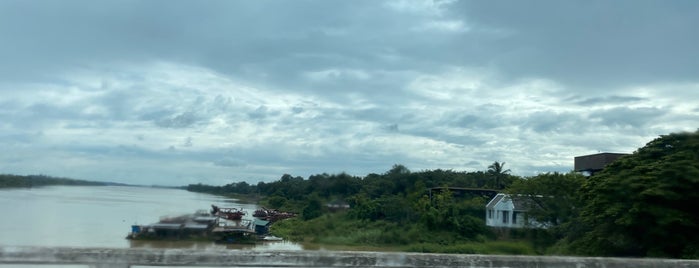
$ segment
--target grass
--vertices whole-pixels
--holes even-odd
[[[284,220],[273,224],[271,228],[272,234],[303,244],[305,248],[314,249],[345,250],[358,251],[393,251],[439,253],[480,254],[536,255],[538,255],[531,243],[521,240],[492,240],[482,235],[470,240],[461,238],[453,232],[447,230],[443,231],[429,231],[420,228],[418,224],[400,225],[391,222],[381,221],[368,221],[349,219],[343,212],[333,214],[327,214],[315,219],[306,221],[296,218]]]

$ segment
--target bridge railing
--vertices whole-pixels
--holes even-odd
[[[135,265],[144,266],[166,266],[171,267],[184,266],[195,267],[199,266],[216,267],[434,267],[565,267],[573,267],[577,268],[598,267],[614,268],[619,267],[699,267],[699,260],[581,257],[529,256],[444,254],[327,251],[264,251],[218,250],[160,249],[69,248],[59,247],[26,247],[0,246],[0,264],[17,264],[86,265],[97,268],[127,268]]]

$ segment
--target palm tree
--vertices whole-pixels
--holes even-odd
[[[510,172],[510,169],[504,170],[504,168],[505,162],[500,163],[496,160],[494,163],[488,166],[488,170],[487,173],[491,175],[495,180],[495,187],[498,189],[503,189],[505,185],[502,185],[502,178]]]

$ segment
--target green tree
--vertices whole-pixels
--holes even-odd
[[[449,231],[463,238],[472,239],[479,235],[488,233],[483,217],[483,210],[485,202],[482,198],[478,197],[468,200],[457,200],[450,191],[446,190],[442,192],[434,194],[431,201],[427,196],[424,196],[413,204],[413,207],[420,215],[419,221],[429,230],[434,231]]]
[[[287,200],[287,199],[281,196],[272,196],[267,199],[267,203],[274,209],[279,209],[283,207],[286,204]]]
[[[494,163],[488,166],[488,168],[487,172],[493,179],[495,183],[494,187],[497,189],[501,189],[505,188],[504,182],[503,180],[509,175],[510,171],[510,169],[504,169],[505,162],[500,163],[496,160]]]
[[[541,174],[526,179],[518,180],[508,187],[506,192],[520,200],[524,200],[523,204],[529,204],[527,217],[541,223],[543,223],[555,228],[558,227],[567,228],[573,218],[578,217],[581,206],[579,192],[585,180],[584,176],[580,174],[571,172],[566,174],[554,172]]]
[[[699,258],[699,217],[696,206],[699,195],[699,131],[691,133],[679,133],[662,136],[652,141],[632,154],[621,158],[609,165],[601,172],[591,177],[583,189],[583,200],[586,204],[580,215],[581,230],[570,234],[571,248],[579,253],[595,255],[612,255]]]
[[[320,199],[316,196],[311,196],[302,211],[302,216],[304,220],[308,220],[316,218],[322,215],[322,203]]]

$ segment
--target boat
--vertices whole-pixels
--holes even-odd
[[[298,216],[295,213],[287,212],[280,211],[275,209],[267,209],[263,207],[263,208],[259,209],[254,212],[253,217],[260,219],[265,220],[272,222],[276,222],[276,221],[294,217]]]
[[[246,212],[241,209],[233,208],[219,208],[218,206],[212,205],[212,207],[211,214],[229,220],[237,221],[241,220],[244,215],[246,215]]]
[[[192,214],[186,214],[178,216],[161,217],[158,222],[148,225],[131,225],[131,233],[127,234],[127,239],[135,240],[164,239],[180,240],[183,239],[203,239],[225,243],[247,243],[262,242],[283,241],[283,238],[275,236],[269,234],[269,228],[271,221],[265,220],[258,218],[242,219],[247,213],[243,209],[233,208],[223,208],[215,205],[211,205],[211,211],[203,210],[198,210]],[[271,210],[263,209],[256,212],[263,212],[268,217],[274,218],[287,217],[295,214]]]

